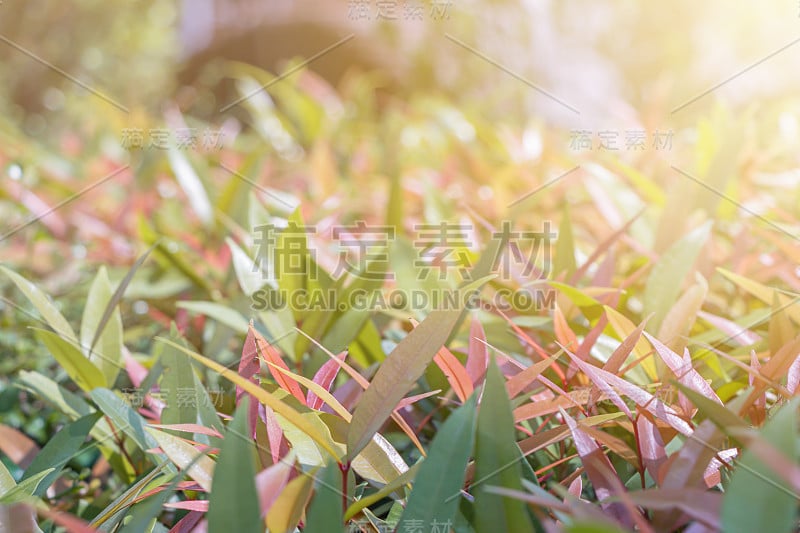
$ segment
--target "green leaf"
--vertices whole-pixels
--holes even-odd
[[[679,296],[682,284],[697,258],[710,233],[711,223],[709,222],[694,230],[675,243],[662,255],[650,274],[647,281],[643,298],[644,315],[655,313],[647,325],[647,329],[654,334],[658,332],[664,318]]]
[[[438,431],[432,443],[427,457],[423,460],[399,527],[410,529],[410,524],[452,523],[459,504],[460,496],[459,492],[463,485],[467,464],[471,455],[475,431],[476,413],[476,397],[474,393],[464,404],[451,414]]]
[[[90,396],[98,407],[111,421],[116,428],[130,437],[142,451],[158,447],[157,442],[145,431],[146,421],[131,407],[111,390],[103,388],[99,388],[91,391]]]
[[[26,500],[32,497],[37,490],[43,479],[55,471],[55,468],[49,468],[22,481],[5,492],[0,499],[0,504],[7,504],[14,503]]]
[[[556,253],[554,261],[553,272],[554,276],[558,276],[565,271],[568,279],[576,270],[575,249],[573,233],[569,210],[566,203],[563,210],[558,232],[556,247]]]
[[[230,249],[232,255],[231,259],[233,264],[235,274],[241,288],[247,296],[251,296],[267,283],[264,272],[259,268],[255,262],[236,242],[229,238],[226,238],[226,242]]]
[[[108,385],[113,385],[122,366],[122,323],[119,309],[114,307],[106,323],[102,323],[104,312],[111,304],[112,296],[111,285],[105,267],[101,266],[90,288],[83,314],[80,331],[80,339],[84,352],[91,363],[101,370]]]
[[[355,410],[348,435],[347,449],[349,458],[355,457],[389,417],[398,403],[424,373],[426,368],[437,352],[444,345],[462,315],[462,309],[444,309],[434,311],[399,343],[379,368],[371,383],[362,396]],[[463,288],[463,294],[467,294],[483,284],[487,278],[483,278]]]
[[[182,470],[187,470],[187,474],[206,490],[210,492],[215,463],[211,459],[184,440],[173,436],[165,432],[148,427],[147,432],[154,438],[158,445],[174,464]]]
[[[157,337],[156,340],[180,350],[197,361],[228,379],[255,397],[261,403],[265,404],[296,427],[300,431],[312,439],[334,457],[338,459],[341,454],[330,442],[330,438],[325,436],[319,429],[299,412],[283,401],[279,399],[277,395],[270,393],[230,369],[191,350],[162,337]]]
[[[23,481],[46,470],[52,471],[45,477],[33,493],[36,496],[42,496],[48,487],[55,482],[64,466],[80,449],[92,428],[100,417],[100,413],[94,413],[83,417],[65,426],[57,432],[53,436],[36,456],[26,470],[22,478]]]
[[[51,404],[72,419],[76,419],[91,413],[93,409],[83,398],[59,385],[54,381],[47,377],[37,372],[21,371],[19,377],[19,384],[25,388]]]
[[[190,206],[205,226],[210,226],[213,221],[214,215],[213,210],[206,191],[201,180],[182,151],[172,146],[168,152],[168,157],[170,165],[179,184],[184,191],[188,199]]]
[[[4,495],[15,487],[16,483],[13,477],[6,467],[2,461],[0,461],[0,496]]]
[[[101,371],[87,359],[78,347],[55,333],[33,327],[36,335],[47,348],[56,360],[64,369],[72,380],[83,390],[88,391],[98,387],[105,387],[107,383],[105,377]]]
[[[749,533],[755,531],[766,531],[778,533],[795,531],[798,505],[798,497],[790,486],[779,477],[751,451],[745,450],[735,468],[725,492],[723,500],[721,514],[723,530],[732,533]],[[798,408],[800,401],[796,398],[779,410],[765,425],[759,434],[792,464],[798,464],[798,450],[796,444],[796,437],[798,433]]]
[[[342,504],[343,498],[339,488],[341,486],[342,472],[337,463],[330,463],[317,476],[318,480],[317,487],[307,513],[306,525],[303,531],[305,533],[325,533],[343,530],[343,519]]]
[[[230,307],[213,302],[207,301],[182,301],[175,304],[178,308],[187,310],[207,316],[228,327],[239,333],[246,334],[248,329],[248,321],[238,312]]]
[[[505,390],[504,381],[494,361],[488,367],[485,387],[478,417],[475,450],[475,475],[472,490],[475,500],[474,505],[476,510],[475,525],[476,533],[493,533],[499,531],[532,532],[534,529],[524,503],[518,500],[484,490],[484,486],[492,486],[521,491],[523,487],[521,480],[522,474],[519,462],[524,459],[516,443],[513,417],[510,403]]]
[[[4,272],[15,284],[20,291],[24,294],[54,331],[58,333],[69,340],[77,342],[77,337],[68,322],[58,310],[55,305],[44,292],[31,282],[4,266],[0,266],[0,271]]]
[[[99,335],[104,331],[106,325],[114,316],[119,317],[118,305],[125,293],[135,274],[156,246],[152,245],[145,253],[141,255],[127,273],[123,279],[118,285],[106,306],[100,319],[97,323],[95,335],[92,340],[88,348],[93,349],[96,345],[99,339]]]
[[[691,388],[678,382],[673,382],[673,385],[681,391],[699,411],[715,424],[724,432],[729,433],[729,431],[738,428],[747,428],[748,424],[734,412],[722,405]],[[699,420],[695,422],[699,423]]]
[[[237,409],[224,437],[220,451],[211,488],[208,516],[209,531],[259,532],[263,530],[255,483],[256,470],[255,466],[253,441],[250,437],[247,421],[249,398],[245,396]]]
[[[197,394],[195,388],[194,370],[188,357],[185,353],[169,345],[163,345],[160,358],[163,368],[160,387],[165,396],[165,407],[162,412],[161,420],[162,424],[193,424],[197,422]],[[186,344],[178,336],[177,330],[173,327],[171,336],[177,344]]]

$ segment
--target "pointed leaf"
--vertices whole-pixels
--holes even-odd
[[[497,366],[492,362],[488,368],[483,396],[478,417],[475,450],[475,480],[470,489],[475,498],[475,508],[479,510],[476,514],[474,524],[476,533],[493,533],[499,531],[533,532],[533,525],[524,504],[520,501],[485,490],[486,485],[522,491],[522,474],[519,462],[524,459],[515,441],[515,432],[510,403],[505,391],[503,379]]]
[[[212,481],[208,507],[208,518],[209,530],[220,531],[226,530],[258,533],[264,530],[260,515],[259,501],[257,496],[255,478],[254,446],[249,431],[247,417],[250,399],[246,396],[237,409],[225,433],[215,469],[215,473]]]
[[[466,467],[472,451],[475,429],[476,396],[472,395],[463,405],[452,413],[438,431],[416,477],[407,505],[398,526],[400,530],[411,528],[411,524],[452,523],[459,503],[459,492],[463,486]]]

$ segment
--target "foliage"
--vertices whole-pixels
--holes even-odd
[[[298,70],[246,102],[251,127],[218,150],[107,149],[121,118],[100,124],[75,157],[29,144],[18,132],[1,156],[8,172],[22,173],[5,191],[0,209],[15,230],[3,237],[2,310],[4,365],[0,501],[6,510],[35,509],[42,530],[163,531],[206,523],[211,530],[270,531],[452,527],[458,531],[793,530],[797,523],[800,352],[798,291],[797,190],[773,170],[792,156],[786,146],[759,154],[758,136],[729,126],[739,119],[724,107],[701,121],[696,146],[677,145],[671,156],[690,176],[659,166],[659,152],[593,154],[592,160],[568,150],[568,132],[533,122],[517,129],[496,125],[432,95],[380,100],[369,77],[353,77],[337,93],[307,70]],[[469,242],[453,250],[459,264],[444,277],[419,275],[426,251],[414,242],[415,224],[474,223]],[[397,231],[382,253],[357,271],[336,271],[340,251],[331,229],[360,222]],[[258,252],[258,228],[277,227],[276,247],[293,237],[285,228],[314,225],[318,230],[294,241],[301,262],[297,272],[279,271]],[[521,231],[540,231],[547,220],[559,231],[554,255],[520,263],[501,225],[505,220]],[[457,305],[356,305],[355,294],[380,295],[399,289],[429,296],[453,292]],[[321,307],[258,305],[277,292],[333,293],[334,301]],[[272,74],[233,64],[242,94],[274,81]],[[77,189],[77,171],[115,176],[52,214]],[[753,151],[733,156],[725,148],[740,134]],[[542,147],[541,153],[524,152],[532,136]],[[33,409],[48,419],[32,429]],[[42,220],[23,227],[30,211]],[[712,184],[725,195],[704,194]]]

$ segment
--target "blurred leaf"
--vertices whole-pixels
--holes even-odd
[[[0,265],[0,271],[4,272],[15,284],[18,288],[34,306],[53,330],[68,340],[77,342],[77,338],[70,325],[47,295],[31,282],[6,267]]]
[[[43,496],[48,487],[54,483],[69,460],[80,450],[93,426],[101,416],[97,413],[93,413],[64,426],[48,441],[44,448],[40,451],[26,470],[21,481],[26,480],[43,471],[49,469],[50,473],[43,479],[32,495]]]
[[[113,308],[106,323],[102,323],[102,319],[106,310],[112,303],[112,294],[111,287],[105,267],[101,266],[91,286],[84,309],[80,330],[80,341],[86,355],[91,363],[100,369],[105,377],[105,381],[109,386],[113,386],[122,366],[122,321],[118,308]]]
[[[91,341],[89,348],[91,350],[95,347],[100,337],[104,332],[109,320],[119,321],[120,337],[122,326],[118,306],[124,295],[135,274],[156,246],[154,244],[144,253],[140,256],[126,274],[115,290],[108,302],[99,321],[96,323],[94,336]],[[113,381],[108,382],[113,384]],[[83,329],[83,322],[81,325]]]
[[[267,281],[264,277],[264,273],[254,260],[234,241],[230,238],[226,238],[226,242],[231,251],[233,268],[240,286],[246,296],[251,296],[264,286]]]
[[[189,204],[204,226],[210,226],[213,221],[214,213],[206,191],[199,177],[185,156],[178,148],[171,147],[168,151],[168,157],[170,165],[179,184],[188,198]]]
[[[304,406],[306,402],[306,399],[301,390],[296,380],[277,370],[278,367],[288,371],[288,367],[276,349],[261,335],[250,325],[250,331],[252,332],[259,355],[267,362],[273,364],[268,366],[270,373],[281,388],[293,395]]]
[[[735,533],[739,532],[768,531],[777,533],[794,531],[797,525],[798,495],[784,482],[776,477],[775,473],[749,450],[745,450],[726,488],[722,504],[722,526],[725,531]],[[780,409],[765,425],[760,433],[764,439],[793,463],[798,464],[798,449],[796,443],[798,431],[798,408],[800,400],[795,399]]]
[[[718,267],[717,271],[732,282],[768,305],[773,305],[777,298],[781,308],[796,324],[800,324],[800,302],[795,298],[791,298],[778,290],[767,286],[722,268]]]
[[[3,493],[0,497],[0,505],[4,505],[28,500],[36,493],[39,486],[43,480],[56,470],[55,468],[48,468],[22,481]]]
[[[478,386],[483,379],[489,362],[488,346],[485,344],[486,340],[486,335],[480,321],[476,315],[473,315],[470,327],[470,334],[468,348],[468,355],[465,367],[468,374],[474,386]]]
[[[709,222],[692,231],[675,243],[663,253],[653,268],[647,281],[643,297],[644,312],[647,316],[651,311],[654,315],[648,322],[648,329],[657,333],[665,317],[678,298],[684,280],[694,264],[710,233],[711,223]]]
[[[207,316],[228,327],[239,333],[247,333],[248,325],[248,321],[238,312],[227,306],[213,302],[205,301],[180,301],[175,304],[180,309],[184,309]]]
[[[568,208],[568,204],[565,203],[563,209],[557,237],[555,256],[552,273],[554,277],[558,277],[564,272],[568,279],[575,271],[577,267],[575,257],[575,246],[572,226],[570,213]]]
[[[33,327],[36,335],[76,384],[85,391],[90,391],[95,388],[106,386],[106,380],[102,372],[85,357],[78,347],[55,333]]]

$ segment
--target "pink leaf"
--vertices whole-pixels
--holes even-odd
[[[126,348],[123,352],[125,367],[132,384],[136,387],[140,387],[142,383],[145,379],[148,373],[147,369],[133,357],[130,354]]]
[[[327,390],[330,391],[332,385],[338,374],[340,367],[336,360],[327,360],[319,369],[314,376],[313,381]],[[306,399],[309,407],[316,410],[322,410],[324,403],[313,391],[308,390]],[[342,352],[336,356],[339,360],[344,360],[347,352]]]
[[[676,411],[662,402],[651,394],[619,377],[604,370],[593,367],[592,372],[640,406],[657,418],[662,420],[684,435],[691,435],[693,431],[692,427],[684,420],[680,417]]]
[[[164,504],[164,507],[169,508],[186,510],[193,511],[204,512],[208,511],[209,500],[186,500],[188,501],[183,501],[167,503]]]
[[[688,365],[684,362],[684,360],[669,348],[652,336],[645,332],[645,336],[653,346],[658,354],[661,358],[677,377],[679,382],[684,385],[713,400],[722,405],[722,402],[708,383],[692,366],[690,361]]]
[[[637,429],[638,444],[644,465],[654,480],[659,481],[658,473],[661,466],[667,459],[664,442],[656,426],[645,416],[639,416],[636,421]]]
[[[568,487],[568,493],[577,499],[580,498],[582,491],[582,478],[578,475]],[[566,498],[565,501],[566,503]]]
[[[251,320],[244,344],[239,366],[238,373],[255,384],[258,384],[258,380],[257,375],[260,370],[260,363],[258,357],[258,351],[255,339],[255,331]],[[251,436],[255,438],[259,403],[255,398],[250,395],[250,399],[248,407],[248,426]],[[238,384],[236,387],[236,403],[237,407],[246,393]]]
[[[442,391],[439,389],[425,393],[424,393],[408,397],[406,397],[399,401],[395,410],[398,411],[405,408],[422,399],[433,396],[441,392]]]
[[[719,316],[702,311],[698,311],[698,316],[702,318],[715,327],[724,333],[729,336],[727,340],[732,340],[741,346],[749,346],[761,340],[761,336],[731,321]]]
[[[800,355],[798,355],[790,367],[788,371],[787,380],[787,390],[792,394],[796,394],[798,391],[798,385],[800,385]]]
[[[468,351],[468,355],[466,363],[466,371],[472,381],[473,385],[476,386],[483,380],[488,366],[489,359],[488,348],[485,343],[486,339],[484,330],[477,316],[473,316],[470,327],[470,334]]]
[[[257,474],[255,480],[260,506],[261,514],[262,518],[267,513],[285,487],[293,470],[293,455],[266,468]]]
[[[603,377],[602,370],[588,363],[583,361],[566,349],[564,348],[565,353],[567,353],[572,360],[572,362],[586,374],[598,388],[601,392],[607,396],[630,420],[634,417],[628,407],[622,399]]]
[[[288,446],[281,427],[278,422],[277,417],[272,409],[262,404],[259,404],[259,412],[265,422],[271,455],[273,463],[278,463],[283,456],[288,452]]]

